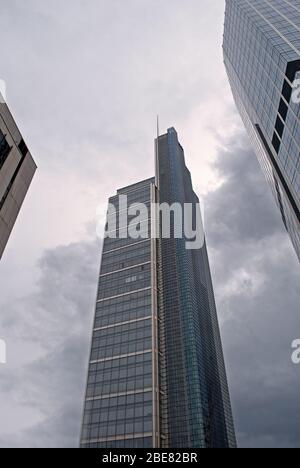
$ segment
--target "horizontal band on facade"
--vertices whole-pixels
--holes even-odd
[[[148,316],[137,319],[130,320],[123,322],[121,322],[114,324],[102,327],[94,328],[94,332],[113,328],[118,327],[124,325],[135,323],[152,319],[152,316]]]
[[[134,246],[144,243],[148,242],[152,239],[148,238],[141,241],[131,243],[121,247],[107,251],[103,251],[103,253],[101,254],[105,255],[111,253],[128,248]]]
[[[108,394],[100,396],[86,398],[86,402],[91,401],[103,400],[104,399],[119,397],[123,396],[136,395],[144,393],[149,393],[153,391],[152,387],[144,389],[133,391],[116,393],[112,394]]]
[[[122,297],[134,294],[148,290],[151,290],[151,287],[146,287],[148,288],[145,288],[129,292],[114,296],[113,296],[106,298],[98,300],[97,299],[97,303],[99,303],[113,299]]]
[[[95,443],[110,442],[136,439],[152,437],[152,433],[138,433],[140,434],[135,434],[119,436],[104,438],[97,439],[83,440],[80,445],[86,445]]]
[[[130,228],[130,227],[137,226],[147,223],[148,223],[152,220],[149,218],[146,219],[138,222],[133,223],[133,222],[128,225],[128,224],[121,228],[117,228],[110,231],[107,231],[105,232],[106,236],[106,238],[111,238],[107,234],[115,233],[126,230],[127,228],[127,232]]]
[[[146,179],[145,180],[122,188],[117,191],[117,195],[114,197],[109,198],[112,199],[120,195],[126,194],[127,195],[131,193],[137,192],[148,189],[153,185],[155,185],[155,179],[156,178],[153,177]]]
[[[128,201],[129,205],[128,207],[121,210],[117,209],[113,202],[111,205],[114,206],[115,210],[114,212],[108,212],[107,215],[107,219],[111,217],[116,215],[120,215],[122,213],[127,213],[129,217],[130,216],[134,216],[129,214],[129,208],[136,204],[136,203],[146,205],[144,206],[152,204],[150,199],[146,200],[137,202],[135,201],[132,202]]]
[[[151,261],[147,262],[146,262],[138,264],[132,266],[117,270],[107,273],[100,275],[100,278],[104,277],[125,271],[133,269],[138,267],[143,266],[150,264],[151,264]]]

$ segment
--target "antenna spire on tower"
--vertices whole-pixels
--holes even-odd
[[[160,131],[159,126],[159,115],[157,115],[157,135],[155,149],[155,166],[156,180],[156,184],[159,190],[159,166],[158,161],[159,145],[158,143]]]

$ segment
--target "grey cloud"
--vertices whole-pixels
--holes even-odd
[[[291,363],[291,342],[299,336],[299,304],[300,300],[299,281],[299,265],[266,182],[262,175],[254,154],[249,149],[249,142],[243,133],[239,133],[219,151],[217,166],[225,181],[220,188],[208,196],[206,203],[206,222],[207,234],[220,317],[237,431],[240,447],[300,447],[300,434],[299,427],[300,405],[298,392],[300,380],[300,368]]]
[[[266,189],[266,183],[256,157],[252,150],[247,136],[240,131],[229,142],[224,142],[225,147],[220,151],[215,167],[219,175],[224,181],[221,189],[210,196],[207,210],[207,223],[211,233],[211,242],[220,244],[231,238],[236,242],[237,240],[245,242],[263,239],[270,234],[274,235],[278,231],[282,231],[279,221],[280,214],[271,206],[273,202],[271,192]]]
[[[214,76],[217,91],[219,62],[206,64],[208,57],[197,44],[201,44],[203,33],[208,38],[213,32],[210,19],[222,19],[223,9],[209,1],[190,0],[183,9],[181,0],[173,1],[171,10],[168,2],[140,0],[117,1],[89,0],[89,5],[79,0],[41,2],[37,0],[28,0],[25,5],[22,0],[4,0],[0,23],[2,33],[10,47],[3,50],[2,61],[12,105],[18,104],[18,121],[25,122],[30,145],[35,155],[43,155],[42,164],[54,164],[65,167],[76,158],[77,167],[90,167],[89,174],[102,170],[96,158],[105,160],[107,152],[112,157],[118,147],[127,148],[127,165],[134,164],[147,146],[141,142],[149,141],[152,146],[156,115],[161,112],[167,121],[176,122],[189,114],[195,105],[195,95],[199,103],[207,99],[207,95],[215,92],[214,86],[209,87]],[[97,156],[89,153],[90,145],[96,141],[101,146]],[[211,42],[212,54],[220,54],[219,45]],[[209,5],[206,19],[201,14],[203,3]],[[14,51],[12,64],[11,50]]]
[[[10,404],[9,412],[14,428],[14,433],[5,433],[5,424],[1,426],[0,439],[0,446],[43,447],[78,446],[81,417],[93,312],[100,255],[100,243],[86,242],[57,248],[46,252],[39,263],[40,275],[36,293],[23,297],[2,309],[0,322],[2,333],[9,338],[10,360],[3,371],[0,388],[0,406]],[[34,423],[29,420],[26,430],[18,429],[22,421],[17,419],[24,417],[21,411],[26,409],[32,416]],[[24,350],[27,342],[33,343],[30,356],[26,356],[26,362],[22,365]],[[14,410],[13,404],[21,408],[20,413]]]

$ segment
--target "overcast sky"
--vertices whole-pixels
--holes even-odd
[[[291,363],[291,341],[300,337],[299,316],[299,265],[233,103],[222,61],[222,36],[224,4],[221,0],[48,0],[0,0],[1,79],[7,82],[8,104],[39,167],[0,265],[0,338],[5,339],[8,347],[8,364],[0,367],[0,446],[39,447],[78,446],[89,347],[101,246],[96,237],[97,214],[105,212],[107,199],[118,188],[154,175],[153,154],[157,113],[160,117],[161,132],[174,125],[185,149],[187,164],[191,170],[195,187],[205,206],[206,231],[239,446],[300,446],[300,367]]]

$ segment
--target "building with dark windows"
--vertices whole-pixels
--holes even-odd
[[[300,105],[297,93],[297,81],[300,76],[300,0],[226,0],[225,26],[223,47],[225,64],[235,101],[251,139],[263,171],[271,187],[285,226],[290,236],[300,261]]]
[[[186,167],[183,149],[179,143],[176,131],[172,128],[156,140],[156,177],[135,184],[120,190],[111,198],[107,218],[106,237],[104,241],[88,375],[81,439],[81,448],[231,448],[236,446],[235,434],[213,289],[205,241],[199,249],[187,249],[186,234],[179,238],[175,233],[175,220],[171,217],[169,238],[162,235],[162,217],[155,204],[179,205],[190,204],[194,225],[198,200],[193,190],[190,173]],[[129,207],[136,202],[148,208],[137,222]],[[128,227],[138,225],[139,236],[127,236]],[[115,213],[123,215],[126,211],[126,221],[118,216],[114,224],[110,222]],[[122,199],[126,194],[128,205],[125,210]]]
[[[2,256],[12,230],[36,169],[36,166],[30,153],[6,104],[0,94],[0,260]]]

